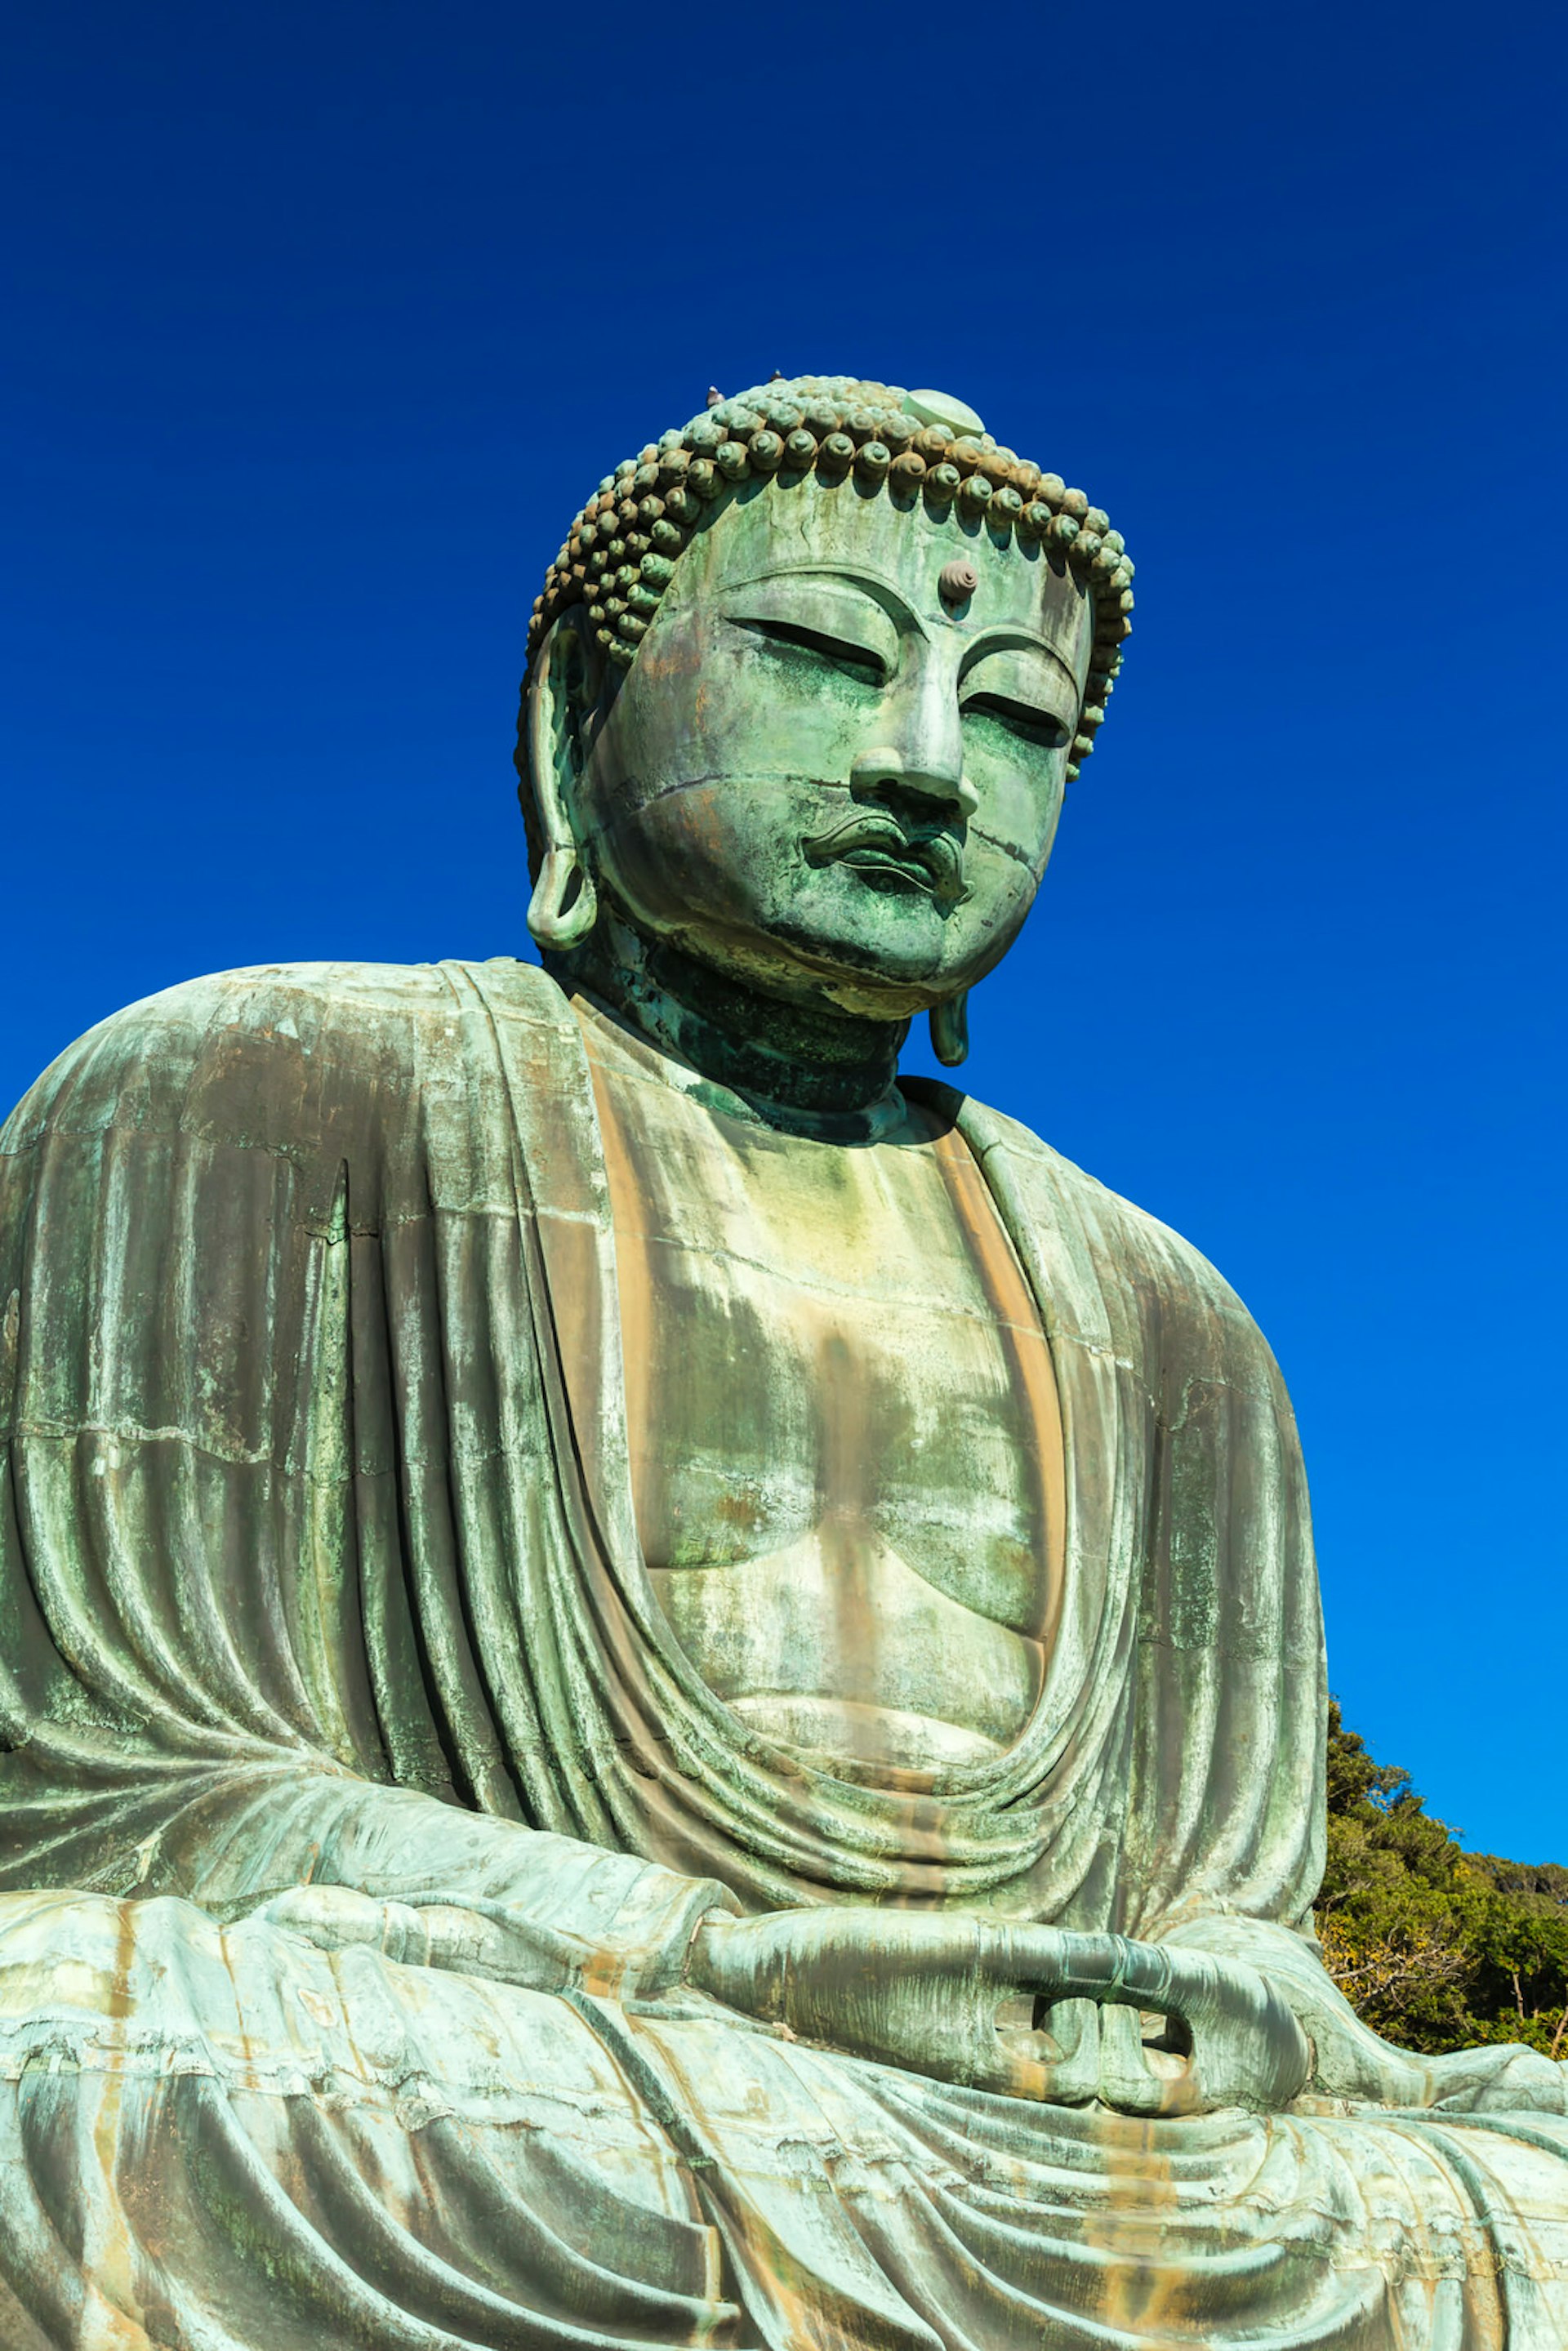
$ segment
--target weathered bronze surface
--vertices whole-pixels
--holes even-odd
[[[279,967],[197,981],[116,1015],[67,1052],[11,1117],[0,1148],[0,1698],[5,1720],[0,1864],[0,2351],[447,2351],[727,2344],[738,2351],[1544,2350],[1568,2344],[1568,2070],[1522,2048],[1416,2058],[1362,2027],[1323,1974],[1310,1921],[1322,1861],[1324,1663],[1304,1482],[1287,1395],[1236,1295],[1190,1248],[1005,1118],[946,1087],[896,1079],[907,1021],[927,1012],[943,1059],[963,1059],[966,1001],[1026,919],[1128,631],[1130,566],[1108,519],[939,394],[811,378],[721,401],[606,478],[552,566],[532,631],[520,759],[544,966]]]

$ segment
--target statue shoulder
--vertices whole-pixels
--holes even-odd
[[[1249,1309],[1229,1281],[1198,1248],[1178,1232],[1070,1160],[1017,1120],[946,1088],[925,1087],[927,1100],[940,1092],[1015,1225],[1051,1226],[1095,1269],[1101,1283],[1112,1289],[1130,1289],[1143,1299],[1145,1315],[1150,1309],[1178,1312],[1184,1322],[1196,1315],[1230,1333],[1231,1344],[1277,1380],[1271,1354]]]
[[[158,1127],[174,1121],[187,1132],[225,1133],[236,1141],[298,1143],[326,1129],[406,1123],[428,1073],[460,1058],[451,1048],[468,1019],[515,1015],[558,1027],[571,1019],[559,987],[538,967],[501,957],[488,964],[279,963],[236,969],[191,979],[122,1008],[80,1037],[45,1071],[5,1123],[3,1148],[16,1153],[49,1128]]]

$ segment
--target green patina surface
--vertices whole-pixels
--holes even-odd
[[[580,515],[535,617],[521,749],[544,964],[278,967],[193,982],[113,1017],[67,1053],[11,1117],[0,1150],[0,1707],[1,2343],[6,2351],[267,2351],[706,2344],[795,2351],[1260,2345],[1542,2351],[1568,2341],[1568,2129],[1563,2066],[1522,2048],[1416,2056],[1377,2039],[1330,1985],[1311,1928],[1322,1857],[1323,1656],[1302,1469],[1281,1376],[1241,1303],[1197,1254],[996,1111],[896,1072],[913,1018],[959,1063],[967,1001],[1026,920],[1124,622],[1122,545],[1085,499],[1013,457],[944,396],[818,378],[749,392],[643,452]]]

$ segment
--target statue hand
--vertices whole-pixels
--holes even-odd
[[[686,1981],[735,2007],[807,2039],[947,2080],[1016,2095],[1077,2103],[1097,2099],[1124,2112],[1173,2116],[1234,2104],[1270,2111],[1287,2105],[1306,2082],[1312,2050],[1284,2000],[1256,1969],[1201,1954],[1043,1927],[1005,1927],[958,1914],[869,1908],[789,1911],[740,1919],[716,1915],[702,1921],[688,1956]],[[1140,2010],[1176,2021],[1165,2048],[1145,2048]],[[1071,2003],[1067,2036],[1040,2028],[1059,2003]],[[1024,2011],[1014,2022],[999,2012],[1010,2005]]]
[[[1051,1930],[1012,1930],[963,1914],[871,1907],[794,1909],[740,1918],[716,1912],[701,1921],[688,1953],[685,1979],[694,1988],[795,2036],[942,2079],[1019,2096],[1048,2095],[1040,2034],[998,2027],[998,2008],[1026,1995],[1030,1967],[1016,1947]]]
[[[258,1922],[298,1936],[328,1951],[368,1946],[398,1963],[429,1967],[537,1990],[559,1991],[570,1978],[570,1961],[562,1953],[559,1939],[534,1930],[524,1914],[509,1915],[507,1906],[486,1903],[481,1908],[444,1902],[422,1902],[415,1906],[329,1884],[308,1884],[287,1889],[250,1914]]]
[[[1262,1972],[1245,1962],[1159,1946],[1132,1945],[1128,1948],[1170,1968],[1169,1980],[1161,1995],[1142,2003],[1170,2018],[1177,2030],[1166,2039],[1186,2046],[1184,2070],[1166,2077],[1157,2112],[1170,2116],[1238,2105],[1266,2113],[1281,2110],[1304,2088],[1312,2068],[1313,2047],[1283,1994]]]

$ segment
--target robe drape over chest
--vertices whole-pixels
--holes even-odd
[[[674,1980],[695,1921],[709,1907],[898,1900],[1202,1942],[1314,1978],[1308,1911],[1321,1872],[1324,1668],[1303,1477],[1288,1398],[1256,1326],[1197,1252],[998,1115],[934,1087],[979,1164],[1040,1306],[1061,1398],[1068,1490],[1064,1601],[1034,1719],[1008,1753],[940,1773],[924,1793],[769,1743],[710,1693],[664,1624],[641,1559],[632,1506],[612,1223],[590,1075],[575,1016],[542,972],[507,960],[482,966],[277,967],[197,982],[117,1015],[65,1054],[14,1114],[0,1144],[0,2069],[17,2096],[14,2131],[91,2137],[90,2186],[57,2147],[20,2156],[46,2205],[71,2325],[28,2304],[26,2251],[0,2260],[18,2312],[5,2346],[450,2344],[1199,2342],[1385,2345],[1405,2189],[1350,2218],[1328,2121],[1138,2126],[952,2091],[680,2008]],[[1469,2184],[1410,2127],[1393,2175],[1426,2164],[1450,2185],[1451,2241],[1411,2257],[1411,2345],[1487,2344],[1478,2294],[1513,2313],[1514,2345],[1567,2342],[1539,2312],[1568,2305],[1568,2137],[1548,2118],[1507,2147],[1529,2189]],[[138,2218],[131,2153],[67,2111],[68,2082],[129,2068],[148,2146],[178,2082],[201,2103],[216,2164],[286,2188],[272,2215],[302,2317],[229,2317],[259,2285],[225,2237],[226,2304]],[[782,2069],[860,2166],[904,2165],[922,2198],[959,2196],[962,2259],[859,2218],[843,2244],[790,2240],[792,2205],[758,2188],[712,2105],[680,2086],[702,2035],[715,2068]],[[309,1879],[397,1899],[506,1904],[538,1941],[535,1990],[443,1981],[368,1954],[338,1962],[242,1920],[270,1894]],[[1166,2181],[1161,2229],[1195,2228],[1193,2261],[1251,2263],[1191,2333],[1176,2304],[1141,2311],[1103,2223],[1092,2260],[1057,2208],[1151,2160]],[[507,2135],[530,2097],[605,2113],[610,2140],[538,2174],[549,2130],[533,2116],[529,2175],[408,2151],[454,2117]],[[1210,2241],[1229,2193],[1251,2195],[1267,2162],[1296,2167],[1292,2250]],[[323,2162],[363,2225],[400,2236],[376,2261],[338,2243]],[[390,2137],[319,2155],[344,2100]],[[633,2173],[646,2255],[600,2209]],[[479,2286],[473,2247],[500,2229],[512,2269]],[[117,1984],[107,2019],[48,1955]],[[429,2063],[403,2046],[405,1999],[427,2015]],[[377,2002],[392,2055],[365,2054],[365,2001]],[[170,2209],[204,2202],[187,2150]],[[303,2054],[288,1970],[319,2036]],[[580,2207],[592,2280],[567,2258]],[[1472,2125],[1483,2173],[1498,2136]]]
[[[1066,1606],[1034,1722],[1011,1752],[914,1795],[831,1774],[750,1733],[707,1691],[665,1625],[643,1573],[632,1512],[610,1216],[590,1079],[575,1020],[551,980],[510,961],[479,967],[256,972],[193,984],[107,1022],[58,1063],[8,1129],[3,1284],[11,1426],[5,1512],[15,1761],[5,1879],[191,1891],[223,1903],[208,1856],[239,1806],[256,1842],[255,1798],[291,1807],[268,1861],[227,1859],[239,1895],[304,1875],[297,1837],[325,1849],[362,1783],[407,1788],[727,1884],[749,1906],[894,1896],[1145,1934],[1207,1907],[1299,1923],[1321,1874],[1322,1641],[1299,1452],[1279,1374],[1240,1303],[1197,1255],[998,1115],[954,1101],[1037,1295],[1056,1364],[1071,1468]]]

